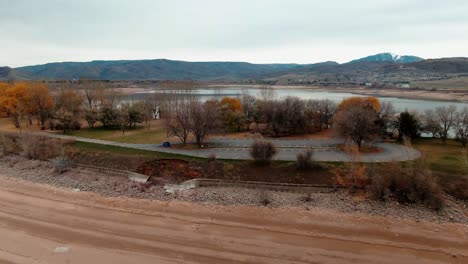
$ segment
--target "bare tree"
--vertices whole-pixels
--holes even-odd
[[[325,100],[309,100],[305,103],[304,108],[304,117],[307,128],[311,128],[321,130],[324,128],[326,129],[330,128],[333,122],[333,119],[336,113],[337,109],[337,104],[327,99]]]
[[[272,87],[268,85],[264,85],[259,88],[259,90],[258,95],[261,100],[266,101],[270,101],[275,99],[276,95],[276,93]]]
[[[241,97],[241,101],[242,109],[244,113],[247,129],[248,131],[250,127],[250,125],[253,121],[254,123],[256,118],[255,118],[258,113],[258,110],[255,97],[251,96],[247,94],[245,94]]]
[[[464,107],[461,111],[457,113],[455,118],[454,125],[456,135],[456,139],[461,143],[464,148],[466,148],[468,141],[468,107]]]
[[[121,94],[117,91],[114,89],[107,89],[103,90],[100,90],[100,93],[98,99],[100,107],[101,106],[109,107],[110,108],[117,108],[117,106],[121,103],[122,99],[122,94]]]
[[[431,133],[433,138],[434,138],[438,137],[439,127],[435,121],[436,119],[435,114],[433,109],[425,111],[423,118],[423,130],[428,132]]]
[[[320,101],[316,100],[308,100],[305,105],[304,111],[304,115],[306,130],[309,132],[317,130],[315,129],[321,130],[322,126],[322,121],[320,112]]]
[[[277,100],[271,101],[263,101],[261,110],[263,122],[267,123],[268,127],[272,131],[273,135],[277,137],[284,133],[288,118],[284,109],[285,104]]]
[[[380,127],[378,124],[378,114],[372,107],[359,105],[354,105],[342,110],[338,112],[335,118],[334,125],[339,135],[351,139],[360,149],[363,142],[370,142],[379,136]]]
[[[380,105],[380,109],[378,113],[378,117],[379,117],[377,122],[381,129],[381,133],[384,137],[389,128],[391,128],[395,119],[395,116],[396,112],[394,107],[392,103],[390,102],[382,102]]]
[[[123,135],[124,135],[127,127],[127,123],[129,118],[128,115],[129,107],[131,107],[127,104],[123,104],[120,108],[115,110],[116,115],[115,122],[116,124],[120,129]]]
[[[321,128],[323,128],[327,129],[331,127],[333,120],[337,110],[337,104],[332,101],[325,99],[326,100],[321,100],[318,105],[320,117]]]
[[[430,131],[433,135],[435,137],[442,139],[444,145],[447,139],[449,131],[453,127],[455,119],[456,113],[456,107],[453,105],[446,107],[437,107],[434,112],[433,110],[426,111],[425,120],[425,125],[426,129]]]
[[[152,96],[150,96],[146,95],[144,99],[144,100],[136,102],[133,106],[138,109],[141,115],[142,120],[145,124],[147,128],[148,132],[150,129],[151,121],[155,116],[155,112],[153,103]]]
[[[88,127],[93,128],[95,123],[99,120],[99,111],[98,113],[99,106],[98,101],[99,103],[99,94],[103,94],[104,87],[102,85],[92,81],[82,81],[81,85],[83,89],[84,93],[84,107],[85,105],[84,113],[84,117],[88,124]]]
[[[87,80],[85,80],[81,82],[81,86],[83,90],[84,94],[84,104],[87,109],[88,110],[97,109],[99,106],[99,97],[104,94],[105,86],[102,82]]]
[[[85,120],[87,121],[88,125],[88,127],[93,128],[94,128],[95,122],[96,124],[99,120],[99,113],[97,109],[86,109],[84,113]]]
[[[196,83],[191,81],[180,81],[176,82],[172,81],[168,81],[160,84],[162,91],[158,91],[154,94],[159,98],[155,99],[155,103],[157,104],[156,111],[163,117],[170,117],[172,112],[175,111],[180,103],[194,101],[196,93],[195,94]]]
[[[185,146],[186,143],[191,130],[191,107],[189,103],[185,103],[181,105],[172,113],[170,117],[166,119],[166,125],[168,130],[168,134],[178,137]]]
[[[303,131],[305,127],[304,106],[304,102],[296,97],[288,97],[280,103],[283,105],[279,108],[284,111],[284,115],[287,122],[284,124],[289,132],[290,133],[295,134],[299,130]]]
[[[216,101],[208,101],[203,104],[198,101],[194,101],[190,103],[191,126],[190,129],[196,140],[197,146],[202,147],[205,139],[208,134],[211,130],[215,128],[217,120],[218,111],[218,105]]]

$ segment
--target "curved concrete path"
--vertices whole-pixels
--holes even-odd
[[[187,150],[171,148],[165,148],[157,144],[132,144],[70,136],[54,134],[46,134],[50,137],[66,139],[73,139],[77,141],[116,146],[137,149],[184,155],[198,157],[207,158],[214,154],[218,159],[250,159],[249,150],[249,146],[256,140],[250,139],[239,139],[213,138],[208,141],[214,147],[209,149],[191,150]],[[318,161],[329,161],[348,162],[353,160],[352,156],[338,149],[335,145],[343,143],[343,139],[300,139],[296,140],[292,139],[269,139],[277,148],[278,152],[273,159],[295,161],[297,154],[302,153],[310,149],[314,149],[314,159]],[[363,162],[384,162],[413,160],[420,157],[421,153],[414,149],[401,145],[389,143],[377,143],[376,146],[382,149],[380,153],[362,154],[358,157],[358,161]]]

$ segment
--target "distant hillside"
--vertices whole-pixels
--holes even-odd
[[[265,75],[298,67],[300,65],[294,64],[254,64],[242,62],[194,62],[176,61],[161,59],[156,60],[113,61],[72,62],[54,63],[16,68],[17,71],[37,79],[43,78],[48,79],[77,79],[81,78],[115,80],[139,80],[144,79],[148,80],[152,79],[157,80],[227,80],[250,79],[258,79]]]
[[[350,63],[361,62],[385,62],[406,63],[410,63],[414,62],[421,61],[424,59],[416,56],[407,55],[403,55],[403,56],[391,53],[381,53],[379,54],[373,55],[351,61]]]
[[[278,80],[283,83],[286,79],[288,83],[297,84],[310,84],[333,85],[357,85],[365,83],[407,83],[419,81],[447,79],[464,76],[468,76],[468,58],[446,58],[442,59],[432,59],[424,60],[408,63],[399,63],[392,61],[376,61],[356,60],[348,63],[335,65],[322,65],[318,67],[313,67],[305,66],[289,70],[280,75],[272,75],[267,78],[269,81]]]
[[[417,69],[423,71],[443,74],[460,73],[468,74],[468,58],[444,58],[442,59],[430,59],[413,63],[407,64],[396,68],[408,70],[411,69]]]
[[[9,79],[13,77],[12,75],[12,71],[13,69],[9,67],[0,67],[0,80],[3,79]]]
[[[441,80],[459,77],[468,76],[468,58],[423,59],[413,56],[399,56],[388,53],[384,53],[370,56],[342,64],[331,61],[313,64],[255,64],[243,62],[196,62],[176,61],[163,59],[149,60],[97,61],[87,62],[72,62],[54,63],[16,68],[0,67],[0,79],[16,79],[20,80],[37,79],[53,80],[58,79],[78,79],[82,78],[108,80],[182,80],[243,82],[251,80],[273,83],[286,84],[351,85],[359,85],[371,83],[391,83],[396,84],[423,81]]]
[[[28,75],[24,73],[15,69],[8,67],[0,67],[0,80],[10,80],[19,79],[23,80],[28,79],[32,79],[31,76],[26,76]]]

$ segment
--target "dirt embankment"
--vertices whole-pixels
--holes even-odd
[[[199,188],[171,194],[166,193],[163,187],[165,182],[174,182],[170,175],[160,175],[152,178],[150,183],[141,184],[132,182],[125,178],[93,173],[75,168],[63,174],[54,173],[50,163],[25,159],[17,156],[0,158],[0,173],[12,177],[34,182],[83,191],[88,191],[111,197],[125,197],[165,201],[183,201],[197,203],[231,206],[244,205],[258,207],[281,208],[290,207],[300,208],[305,211],[315,208],[320,208],[343,213],[356,213],[364,215],[382,216],[393,219],[411,219],[415,221],[429,221],[439,223],[457,223],[468,224],[468,203],[446,196],[446,205],[442,211],[437,212],[422,204],[401,204],[396,201],[383,202],[369,199],[364,191],[352,193],[345,189],[338,190],[331,193],[314,193],[308,194],[288,193],[237,188]],[[166,164],[169,171],[175,166],[185,165],[187,164]],[[189,174],[182,174],[175,177],[185,177]]]
[[[4,263],[203,263],[407,263],[466,263],[468,259],[468,229],[466,225],[391,220],[385,218],[337,213],[317,208],[306,210],[291,208],[276,209],[245,207],[225,207],[179,202],[167,202],[118,198],[105,198],[89,192],[72,192],[47,186],[43,186],[0,176],[0,261]]]

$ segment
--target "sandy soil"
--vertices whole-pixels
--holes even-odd
[[[71,191],[26,182],[2,176],[0,180],[0,256],[0,263],[301,263],[466,263],[468,259],[468,227],[464,225],[390,220],[385,218],[340,214],[317,209],[307,211],[296,209],[278,209],[243,207],[227,207],[179,202],[168,202],[114,198],[105,198],[92,193]]]

